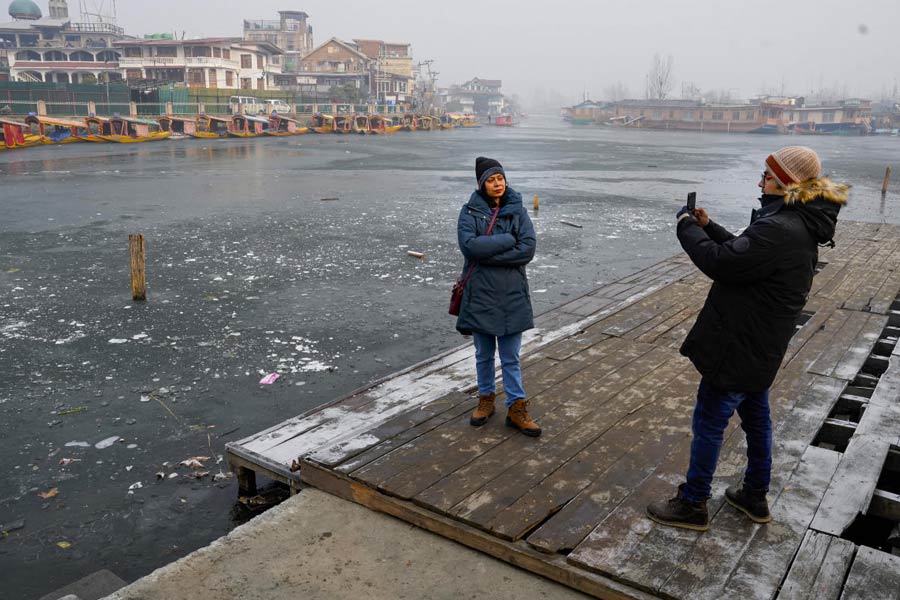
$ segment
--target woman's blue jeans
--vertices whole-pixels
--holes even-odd
[[[526,398],[522,383],[521,366],[519,358],[521,346],[521,333],[506,335],[500,337],[473,332],[473,338],[475,350],[478,390],[479,394],[484,395],[495,393],[495,353],[499,347],[503,385],[506,395],[505,405],[509,408],[516,400]]]
[[[719,390],[702,379],[697,394],[697,402],[693,416],[691,454],[686,485],[682,493],[686,501],[695,502],[707,499],[711,494],[711,486],[723,440],[723,435],[729,420],[736,409],[741,419],[741,426],[746,435],[748,465],[745,472],[743,484],[751,490],[767,491],[770,483],[772,456],[772,430],[769,407],[769,391],[750,393]]]

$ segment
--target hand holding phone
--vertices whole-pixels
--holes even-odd
[[[696,192],[690,192],[687,197],[687,206],[692,216],[696,208]]]

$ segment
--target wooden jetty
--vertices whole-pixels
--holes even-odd
[[[822,249],[813,289],[771,393],[774,440],[773,478],[769,496],[774,522],[758,526],[722,501],[725,487],[741,480],[746,446],[736,418],[728,429],[710,502],[711,530],[701,533],[656,525],[644,516],[646,503],[671,493],[684,476],[689,456],[691,417],[699,375],[677,350],[701,307],[710,283],[682,254],[599,289],[540,316],[537,329],[526,334],[522,365],[532,413],[545,432],[536,440],[504,427],[502,411],[481,429],[468,426],[468,414],[475,405],[473,351],[467,346],[435,357],[334,402],[228,446],[228,458],[246,494],[253,491],[257,472],[298,487],[306,484],[396,517],[600,598],[900,598],[900,558],[887,539],[900,533],[900,475],[900,226],[842,221],[834,249]]]

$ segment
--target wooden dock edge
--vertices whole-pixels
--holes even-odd
[[[658,596],[649,594],[598,574],[589,572],[569,564],[564,556],[541,553],[522,541],[508,542],[466,524],[429,511],[410,502],[383,494],[340,473],[331,470],[312,461],[302,460],[300,471],[300,478],[302,483],[343,499],[392,516],[415,526],[456,542],[510,564],[597,598],[605,600],[657,600]]]

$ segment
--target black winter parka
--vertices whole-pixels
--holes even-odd
[[[695,324],[687,336],[680,350],[711,385],[723,390],[741,392],[760,392],[771,387],[795,329],[795,323],[807,301],[818,259],[818,245],[832,240],[840,207],[846,202],[848,187],[823,178],[787,188],[785,197],[763,196],[764,207],[755,213],[750,225],[739,236],[735,236],[719,225],[712,222],[702,229],[694,218],[683,219],[678,225],[677,235],[682,246],[697,267],[714,281]]]

